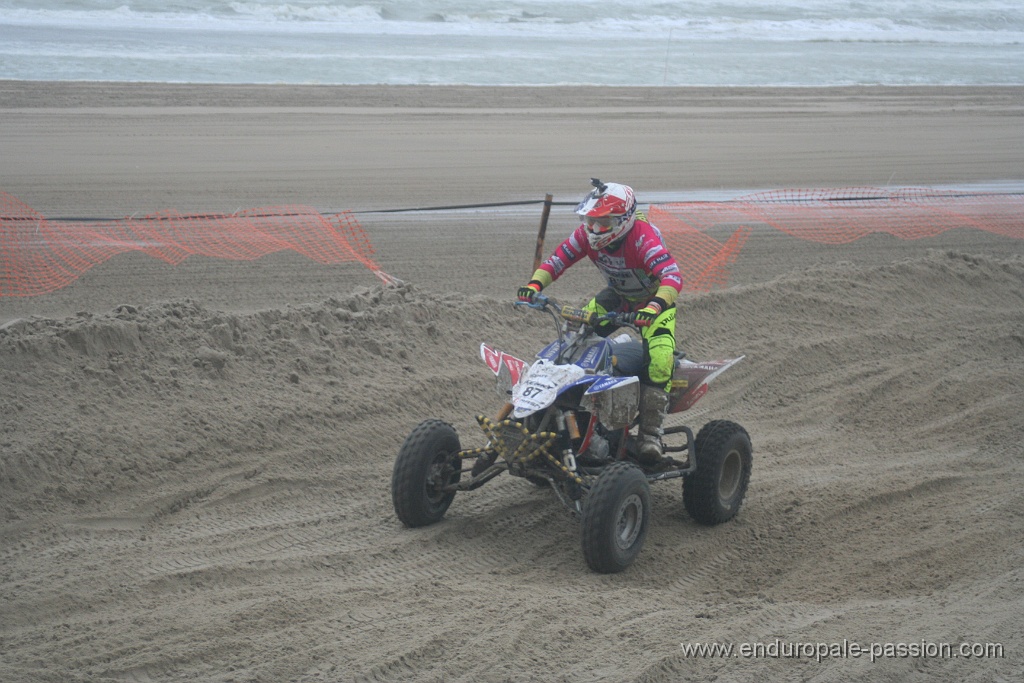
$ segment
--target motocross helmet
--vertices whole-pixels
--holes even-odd
[[[596,189],[588,194],[576,208],[576,213],[581,216],[587,231],[588,241],[593,249],[598,250],[604,249],[626,235],[634,225],[637,205],[633,190],[628,186],[616,183],[603,183],[594,177],[591,181]]]

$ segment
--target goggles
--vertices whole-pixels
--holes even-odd
[[[588,231],[593,234],[604,234],[610,231],[622,217],[609,215],[598,217],[585,216],[583,220]]]

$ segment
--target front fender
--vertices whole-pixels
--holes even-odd
[[[639,406],[640,385],[638,377],[634,376],[623,377],[605,376],[592,384],[583,395],[582,406],[595,414],[602,425],[611,430],[629,427],[638,414]]]
[[[542,359],[535,362],[522,376],[512,389],[513,417],[520,419],[549,406],[564,392],[574,387],[593,382],[597,377],[585,373],[583,369],[575,365],[558,365]]]

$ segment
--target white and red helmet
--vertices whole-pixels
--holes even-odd
[[[582,218],[588,234],[588,240],[592,248],[596,250],[604,249],[624,236],[631,230],[634,224],[637,205],[633,190],[628,186],[616,183],[603,183],[594,177],[591,181],[596,189],[588,194],[576,208],[576,213]]]

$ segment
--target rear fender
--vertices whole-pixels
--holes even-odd
[[[702,362],[694,362],[683,359],[678,361],[672,377],[668,412],[672,413],[679,412],[689,409],[707,393],[709,384],[726,370],[742,360],[745,356],[741,356],[737,358]]]

